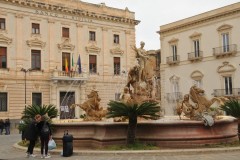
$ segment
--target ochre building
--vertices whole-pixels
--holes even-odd
[[[131,47],[135,45],[135,26],[140,22],[135,17],[135,13],[125,9],[120,9],[108,7],[103,3],[99,4],[92,4],[76,0],[0,0],[0,115],[1,119],[10,118],[10,120],[19,120],[26,105],[35,104],[41,105],[46,104],[55,104],[60,110],[60,106],[83,103],[92,89],[97,90],[101,99],[101,106],[106,107],[110,99],[115,100],[119,95],[126,83],[127,79],[127,70],[135,64],[135,54]],[[79,109],[76,109],[76,117],[80,117]]]

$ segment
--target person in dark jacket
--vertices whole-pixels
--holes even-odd
[[[48,154],[48,143],[51,138],[52,138],[52,134],[49,123],[47,122],[48,118],[47,116],[42,116],[42,120],[37,124],[37,127],[39,132],[41,144],[41,158],[48,158],[52,157]],[[44,132],[44,130],[47,130],[48,128],[48,131]],[[45,148],[45,153],[44,151]]]
[[[34,120],[31,122],[30,123],[26,130],[24,132],[25,135],[23,136],[28,140],[29,140],[30,143],[29,144],[27,152],[27,157],[35,157],[37,156],[33,154],[33,150],[35,146],[36,141],[38,137],[37,122],[38,124],[41,120],[41,115],[37,114],[39,115],[36,115]]]
[[[8,117],[5,121],[5,129],[6,133],[4,134],[9,135],[10,135],[10,119]]]
[[[0,135],[2,135],[4,127],[4,123],[3,119],[0,119]]]

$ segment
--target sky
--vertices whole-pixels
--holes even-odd
[[[155,32],[159,31],[161,25],[163,25],[193,16],[215,9],[219,8],[235,3],[240,2],[240,0],[82,0],[82,1],[96,4],[105,3],[107,6],[121,9],[125,9],[127,6],[130,11],[135,12],[135,19],[141,21],[136,27],[136,46],[139,47],[140,45],[140,41],[145,41],[145,50],[155,50],[160,49],[160,39],[159,41],[160,36]]]

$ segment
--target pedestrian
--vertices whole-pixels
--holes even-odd
[[[0,135],[2,135],[4,127],[4,123],[3,119],[0,119]]]
[[[37,156],[33,154],[33,150],[35,146],[36,141],[38,137],[38,133],[37,122],[38,124],[41,120],[41,115],[37,114],[39,115],[36,115],[35,117],[30,123],[24,132],[24,137],[28,140],[29,140],[30,143],[29,143],[27,151],[27,157],[35,157]]]
[[[40,136],[41,146],[41,158],[49,158],[51,157],[49,153],[48,155],[48,143],[51,138],[52,140],[52,133],[50,127],[50,126],[47,120],[48,120],[48,117],[46,116],[42,116],[42,119],[37,125]]]
[[[6,133],[4,134],[9,135],[10,135],[10,119],[8,117],[5,121],[5,129]]]

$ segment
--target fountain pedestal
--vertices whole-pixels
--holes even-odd
[[[136,137],[138,141],[152,143],[158,146],[165,147],[181,148],[184,147],[194,147],[203,146],[207,144],[232,143],[230,142],[238,141],[238,123],[236,119],[232,117],[224,116],[221,120],[216,120],[214,126],[210,127],[203,126],[203,122],[199,121],[183,120],[178,120],[176,116],[172,119],[163,119],[156,121],[147,121],[139,122],[137,126],[137,130]],[[58,142],[56,143],[62,143],[62,138],[64,130],[68,130],[70,134],[72,134],[74,138],[73,143],[74,147],[81,148],[94,148],[106,146],[110,145],[125,144],[127,135],[127,122],[70,122],[62,123],[59,121],[53,124],[54,126],[53,138]]]

